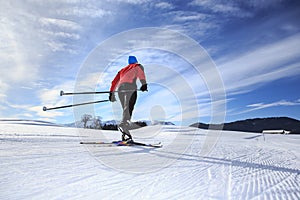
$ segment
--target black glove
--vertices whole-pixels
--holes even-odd
[[[143,84],[140,88],[140,89],[142,92],[147,91],[148,91],[147,88],[147,84]]]
[[[116,101],[115,94],[112,92],[110,92],[109,95],[109,99],[111,102],[115,102]]]

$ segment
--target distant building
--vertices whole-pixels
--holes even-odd
[[[282,130],[263,130],[263,133],[266,134],[286,134],[284,135],[289,134],[290,134],[290,131]]]

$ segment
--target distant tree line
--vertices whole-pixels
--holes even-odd
[[[93,116],[89,114],[85,114],[81,116],[81,121],[83,125],[83,128],[92,129],[112,130],[118,130],[117,127],[118,126],[116,122],[102,122],[102,117],[98,116]],[[135,129],[147,126],[147,123],[142,121],[136,121],[138,122],[134,122],[130,125],[130,129]]]
[[[191,125],[191,126],[196,127],[203,129],[218,129],[222,128],[224,130],[236,131],[255,132],[260,133],[265,130],[284,130],[289,131],[293,134],[299,134],[300,132],[300,121],[292,118],[284,117],[270,117],[268,118],[258,118],[242,120],[237,121],[228,123],[220,124],[214,124],[196,123]]]

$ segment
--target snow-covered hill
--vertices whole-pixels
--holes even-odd
[[[151,142],[161,141],[165,147],[157,149],[141,147],[102,147],[95,145],[80,145],[78,141],[108,141],[120,139],[120,134],[116,131],[87,130],[63,127],[35,125],[31,123],[23,124],[15,124],[8,121],[0,123],[0,199],[300,199],[300,182],[299,135],[262,135],[258,133],[233,132],[223,131],[217,143],[209,154],[204,155],[201,153],[208,131],[189,127],[163,126],[149,126],[131,131],[136,141]]]

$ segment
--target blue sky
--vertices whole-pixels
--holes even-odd
[[[136,55],[145,68],[149,81],[149,93],[140,93],[133,119],[155,119],[160,120],[164,119],[178,123],[188,124],[200,121],[208,123],[213,120],[212,114],[226,106],[224,119],[226,122],[250,118],[280,116],[285,116],[300,119],[300,95],[299,91],[300,79],[300,26],[298,20],[300,16],[300,3],[296,1],[265,1],[253,0],[245,2],[240,0],[232,1],[205,0],[175,1],[136,0],[95,1],[61,0],[43,1],[33,0],[21,1],[14,0],[0,2],[0,49],[0,118],[14,118],[44,120],[59,123],[73,122],[79,115],[85,112],[102,117],[107,120],[120,118],[119,103],[106,103],[93,106],[85,106],[74,110],[70,108],[43,112],[42,107],[60,106],[88,100],[108,99],[106,95],[79,97],[59,97],[60,90],[69,91],[83,90],[96,91],[109,89],[110,83],[118,69],[126,65],[128,55]],[[178,42],[178,36],[164,33],[155,35],[133,36],[140,39],[139,44],[130,49],[126,48],[126,37],[120,38],[125,31],[130,31],[138,28],[141,32],[146,26],[173,31],[183,35],[198,43],[204,49],[195,60],[199,60],[202,54],[210,58],[218,73],[203,68],[191,65],[186,58],[174,53],[180,48],[184,49],[188,44]],[[177,49],[171,52],[162,49],[148,48],[139,49],[145,36],[145,45],[154,46],[146,42],[162,41],[157,46],[163,45]],[[222,81],[226,99],[215,98],[215,94],[220,94],[216,85],[212,86],[210,81],[215,78]],[[113,37],[119,49],[103,51],[103,45]],[[193,56],[198,51],[192,47],[188,49]],[[110,62],[104,62],[110,56]]]

